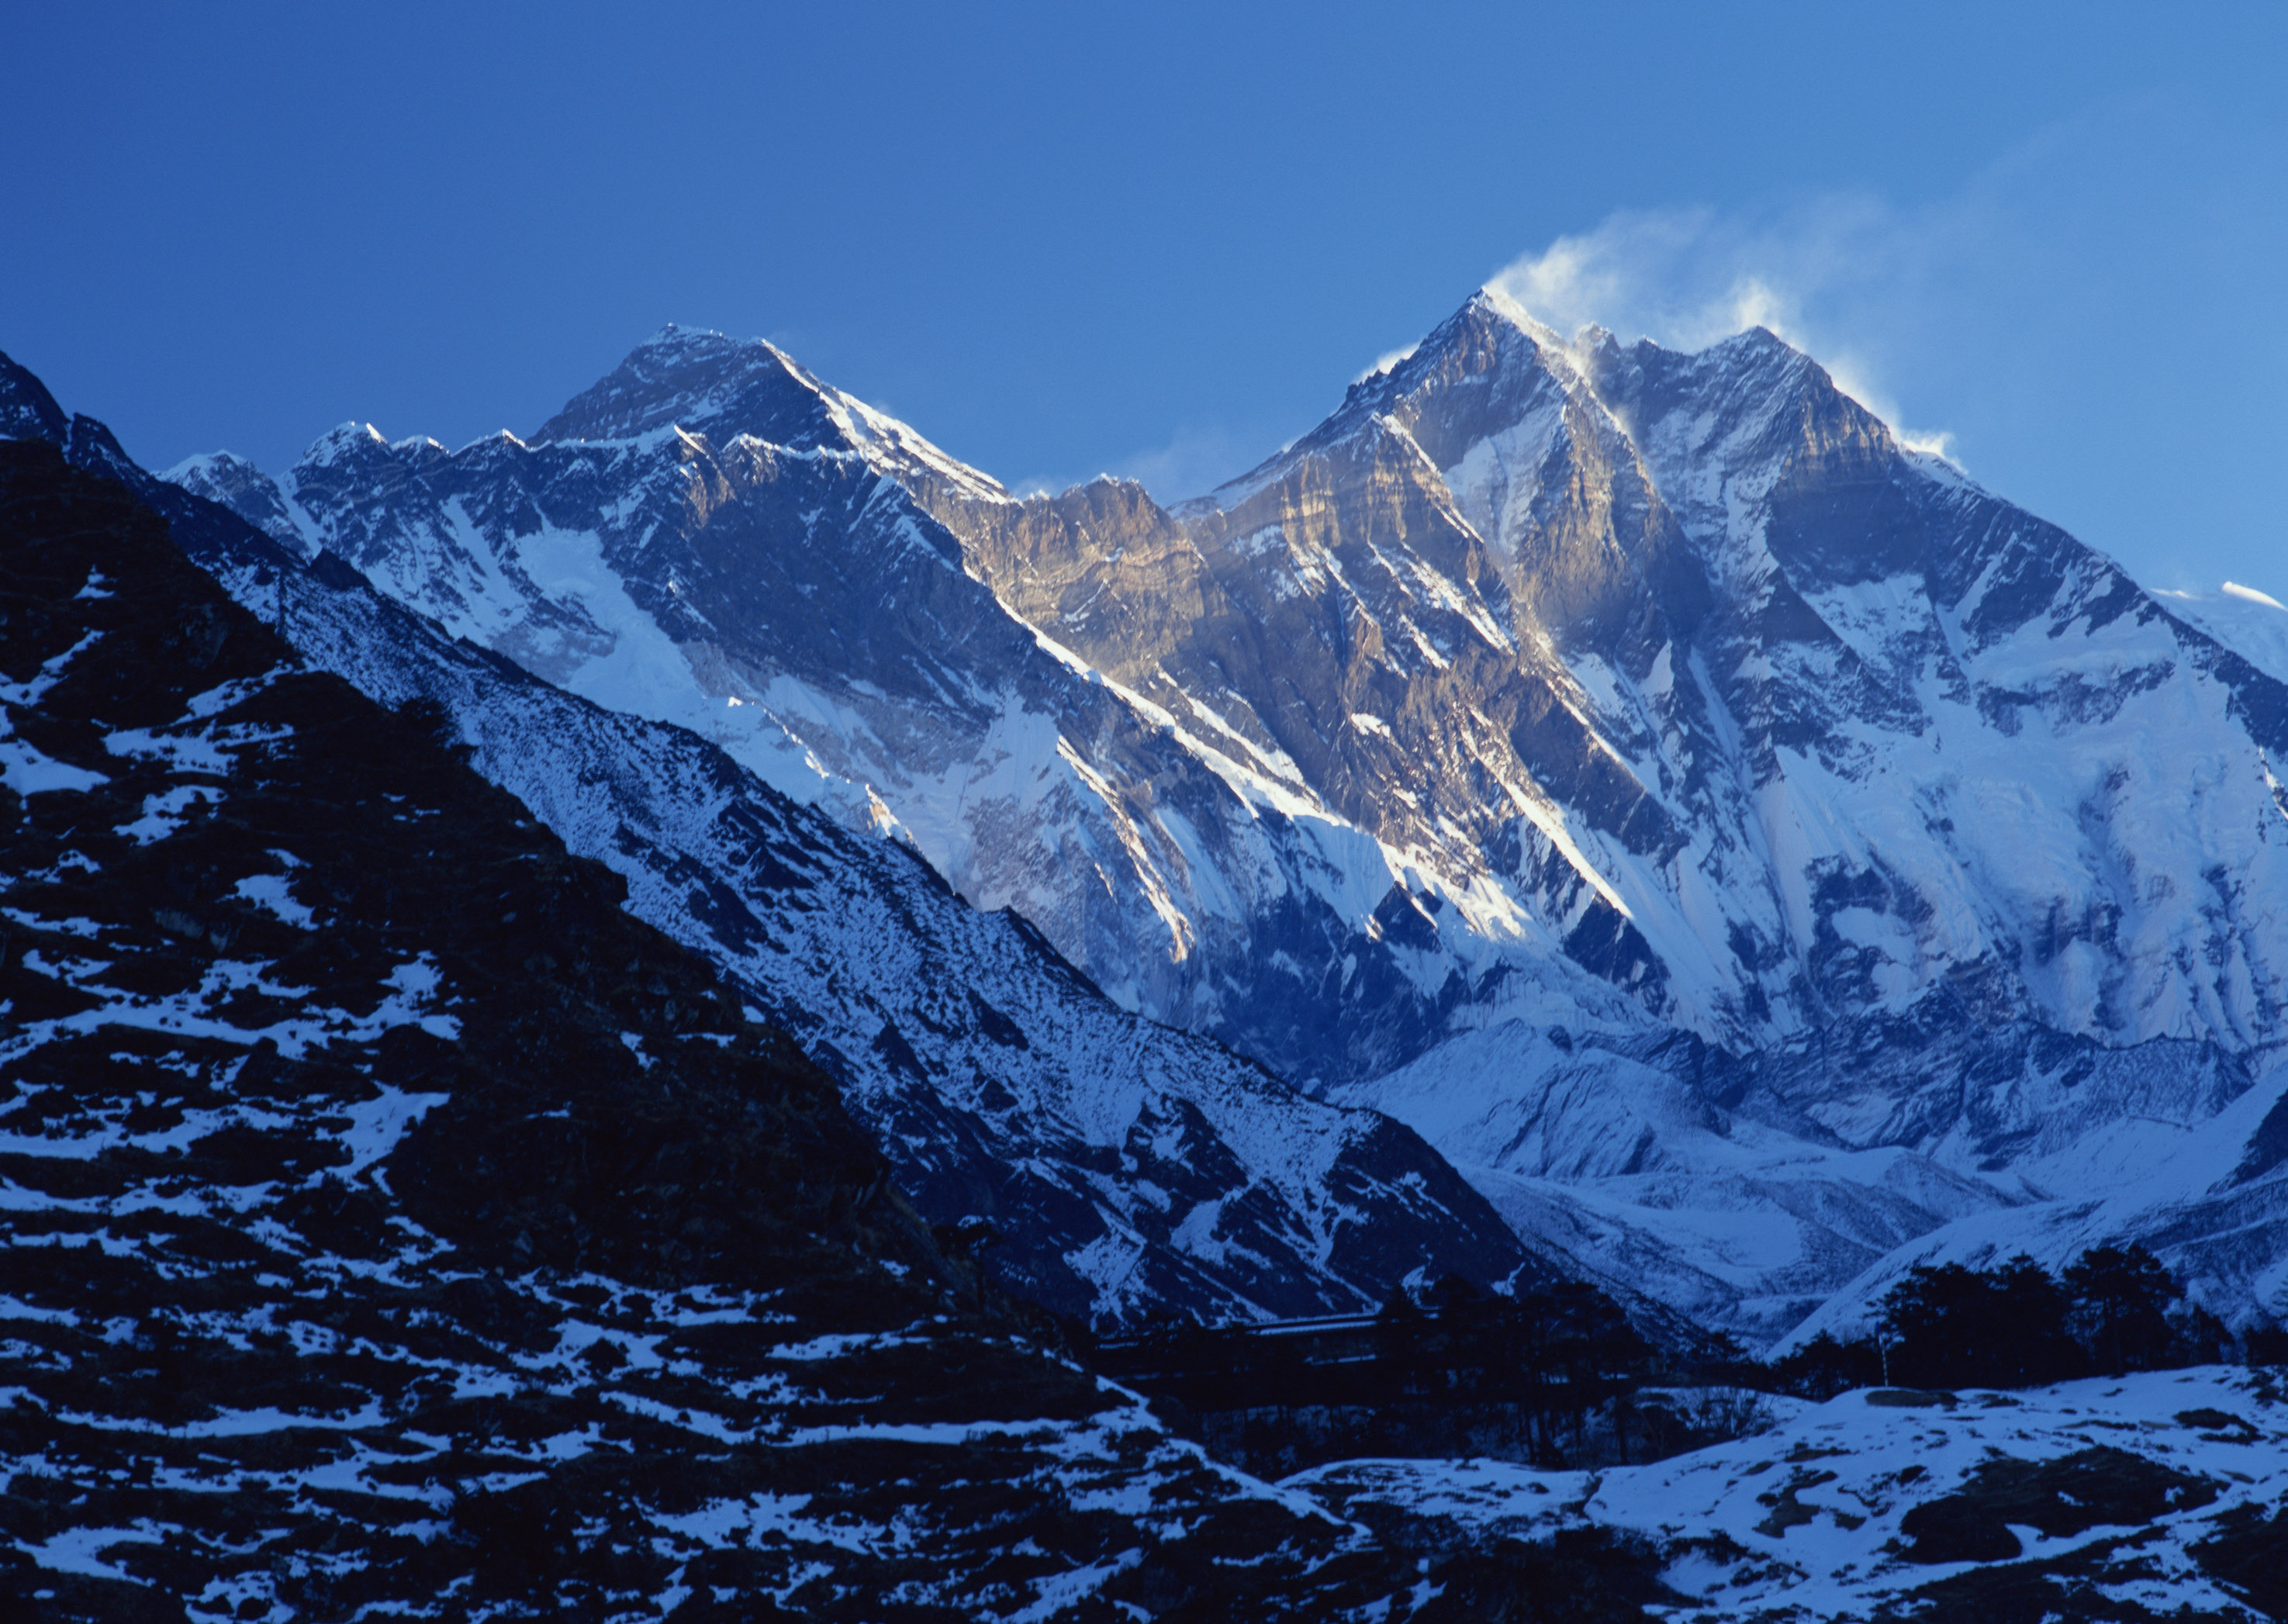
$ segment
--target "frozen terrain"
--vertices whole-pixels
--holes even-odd
[[[2007,1393],[1859,1390],[1815,1406],[1776,1399],[1773,1430],[1650,1465],[1591,1472],[1549,1472],[1494,1462],[1354,1462],[1307,1472],[1286,1485],[1390,1537],[1548,1540],[1563,1529],[1593,1527],[1636,1534],[1660,1553],[1673,1619],[1749,1621],[2041,1619],[2118,1620],[2279,1617],[2288,1592],[2288,1402],[2276,1375],[2208,1367]]]
[[[850,830],[822,809],[790,800],[690,731],[603,709],[443,633],[329,556],[312,572],[226,511],[111,458],[99,463],[171,505],[175,536],[250,608],[290,633],[301,657],[393,707],[420,699],[487,776],[518,796],[578,854],[597,858],[626,878],[629,910],[706,955],[749,1002],[835,1078],[926,1216],[947,1227],[982,1225],[991,1271],[1005,1287],[1073,1317],[1106,1323],[1180,1312],[1215,1319],[1371,1309],[1406,1277],[1542,1278],[1567,1265],[1535,1256],[1434,1151],[1381,1115],[1314,1102],[1210,1039],[1158,1026],[1111,1003],[1020,917],[969,908],[903,844]],[[83,418],[83,441],[108,441]]]
[[[2104,558],[1898,440],[1809,359],[1758,329],[1692,355],[1554,331],[1483,293],[1284,452],[1218,493],[1170,511],[1110,480],[1022,502],[766,345],[668,329],[533,434],[447,448],[346,424],[277,480],[220,455],[172,474],[306,554],[326,547],[449,629],[609,708],[692,727],[766,780],[854,829],[904,837],[969,902],[1014,910],[1124,1007],[1217,1038],[1314,1091],[1397,1116],[1463,1167],[1516,1227],[1713,1322],[1768,1339],[1942,1224],[2009,1224],[2111,1175],[2134,1132],[2156,1151],[2206,1132],[2280,1055],[2288,931],[2288,801],[2273,766],[2288,737],[2274,606],[2244,589],[2198,601],[2143,591]],[[2173,1251],[2236,1319],[2277,1313],[2271,1224],[2231,1225]],[[2164,1242],[2161,1214],[2112,1203],[2108,1214]]]

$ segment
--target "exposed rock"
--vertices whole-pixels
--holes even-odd
[[[833,1084],[697,956],[625,912],[620,876],[576,855],[439,740],[436,713],[386,711],[336,676],[303,668],[272,630],[225,598],[120,484],[69,468],[49,443],[0,443],[0,1191],[8,1214],[0,1259],[0,1589],[13,1617],[428,1618],[1108,1617],[1121,1610],[1311,1619],[1387,1602],[1423,1581],[1416,1561],[1175,1441],[1132,1398],[1049,1355],[989,1304],[975,1270],[939,1252]]]

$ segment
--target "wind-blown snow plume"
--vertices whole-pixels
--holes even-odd
[[[1954,438],[1945,430],[1909,430],[1882,383],[1867,337],[1837,305],[1921,256],[1916,246],[1929,223],[1903,221],[1894,210],[1869,196],[1839,194],[1768,217],[1719,213],[1707,208],[1617,211],[1587,231],[1562,235],[1540,252],[1520,257],[1487,283],[1567,335],[1593,324],[1628,340],[1646,336],[1668,347],[1693,351],[1760,326],[1802,350],[1817,354],[1837,386],[1881,417],[1909,448],[1945,456]]]

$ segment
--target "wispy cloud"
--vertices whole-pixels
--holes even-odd
[[[1165,505],[1204,494],[1252,467],[1267,452],[1265,446],[1217,425],[1180,427],[1165,444],[1132,452],[1112,462],[1104,468],[1075,476],[1037,475],[1011,482],[1010,488],[1020,495],[1054,494],[1101,474],[1141,483],[1156,501]]]
[[[1646,337],[1669,347],[1691,351],[1760,325],[1814,356],[1844,390],[1890,424],[1905,444],[1943,455],[1952,437],[1943,431],[1909,430],[1879,380],[1874,359],[1838,319],[1842,307],[1862,305],[1885,285],[1918,273],[1936,221],[1903,217],[1880,201],[1858,194],[1838,194],[1762,215],[1725,214],[1706,208],[1614,212],[1589,231],[1564,236],[1502,269],[1488,283],[1558,330],[1569,335],[1594,323],[1629,341]]]
[[[1406,360],[1419,347],[1418,342],[1385,352],[1366,368],[1361,370],[1351,381],[1355,384],[1389,370]]]

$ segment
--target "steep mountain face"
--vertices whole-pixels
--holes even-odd
[[[1530,1233],[1557,1233],[1625,1278],[1633,1266],[1718,1319],[1766,1335],[1934,1224],[2042,1204],[2096,1167],[2122,1111],[2191,1136],[2248,1090],[2288,1038],[2288,804],[2272,764],[2288,740],[2288,685],[2080,544],[1898,441],[1807,359],[1760,329],[1692,355],[1553,333],[1487,292],[1277,457],[1210,496],[1171,511],[1113,481],[1022,502],[762,346],[670,330],[540,431],[460,450],[338,431],[276,486],[222,458],[174,476],[306,551],[330,545],[449,627],[603,703],[695,726],[758,772],[854,826],[902,830],[966,899],[1018,909],[1126,1006],[1217,1037],[1314,1089],[1418,1126]],[[1617,1161],[1545,1152],[1609,1129],[1639,1147]]]
[[[519,796],[572,847],[625,876],[631,910],[706,955],[763,1017],[795,1036],[885,1146],[898,1180],[936,1224],[989,1225],[997,1237],[989,1264],[1004,1287],[1058,1311],[1105,1323],[1179,1311],[1216,1319],[1347,1311],[1376,1306],[1409,1275],[1545,1279],[1556,1265],[1529,1255],[1490,1207],[1410,1131],[1376,1113],[1314,1103],[1211,1040],[1157,1026],[1113,1005],[1014,915],[979,915],[905,846],[849,832],[822,811],[790,801],[687,731],[600,709],[444,634],[327,553],[308,571],[221,508],[130,469],[173,501],[175,538],[250,609],[290,634],[301,657],[385,703],[433,702],[485,775]]]
[[[1935,996],[1989,1028],[2019,1018],[2112,1044],[2183,1038],[2242,1052],[2278,1042],[2288,953],[2288,828],[2267,762],[2288,736],[2288,690],[2168,613],[2104,558],[1903,446],[1803,355],[1756,331],[1690,357],[1592,335],[1569,346],[1494,295],[1482,295],[1273,467],[1216,497],[1232,506],[1374,424],[1415,442],[1507,575],[1519,658],[1569,698],[1612,780],[1606,795],[1562,790],[1570,834],[1664,969],[1651,1013],[1740,1048],[1771,1048],[1863,1018],[1908,1018]],[[1579,773],[1568,744],[1525,748],[1526,767],[1549,783]]]
[[[695,955],[627,914],[618,877],[566,848],[424,726],[315,670],[191,566],[128,490],[38,443],[0,443],[0,1188],[8,1214],[0,1266],[0,1593],[20,1618],[776,1618],[1375,1617],[1443,1572],[1311,1504],[1212,1465],[1125,1395],[1039,1351],[985,1304],[976,1269],[941,1254],[825,1077]]]
[[[2277,1050],[2288,948],[2288,828],[2274,771],[2288,695],[2265,668],[2267,620],[2220,644],[2193,608],[2142,593],[2105,559],[1898,443],[1807,359],[1761,331],[1688,357],[1592,333],[1571,344],[1486,294],[1278,458],[1174,515],[1105,484],[1024,505],[935,501],[1012,606],[1173,714],[1199,695],[1314,794],[1459,891],[1496,888],[1576,962],[1630,991],[1650,1022],[1509,1020],[1334,1094],[1400,1114],[1450,1154],[1520,1225],[1736,1328],[1771,1335],[1893,1249],[1952,1219],[2031,1208],[2112,1170],[2123,1119],[2172,1145],[2198,1136]],[[2271,1253],[2260,1228],[2227,1275],[2244,1279]],[[1450,1026],[1504,1013],[1460,999]],[[1433,918],[1450,935],[1479,923],[1458,909]]]
[[[1814,1295],[1899,1232],[1879,1198],[1904,1187],[1950,1193],[1905,1218],[1918,1225],[1982,1184],[1995,1206],[2038,1208],[2119,1176],[2122,1122],[2141,1121],[2149,1151],[2189,1143],[2265,1069],[2281,1042],[2282,968],[2288,963],[2288,821],[2274,768],[2288,720],[2288,689],[2077,543],[1897,443],[1807,359],[1759,331],[1689,358],[1592,333],[1569,345],[1490,295],[1475,301],[1391,373],[1357,390],[1345,412],[1380,414],[1423,445],[1465,514],[1509,569],[1521,648],[1550,665],[1644,796],[1633,834],[1579,819],[1575,836],[1668,970],[1654,1010],[1753,1058],[1729,1095],[1695,1096],[1698,1121],[1804,1137],[1777,1160],[1782,1184],[1722,1192],[1744,1169],[1736,1144],[1712,1161],[1678,1133],[1656,1134],[1639,1186],[1610,1216],[1656,1251],[1760,1292],[1797,1278]],[[1577,1110],[1550,1067],[1483,1045],[1474,1081],[1459,1053],[1425,1060],[1443,1093],[1535,1122],[1534,1133],[1500,1147],[1458,1124],[1439,1132],[1423,1079],[1392,1078],[1344,1091],[1400,1112],[1460,1161],[1543,1179],[1533,1145]],[[2278,1245],[2271,1224],[2242,1224],[2229,1264],[2156,1209],[2132,1223],[2213,1283],[2261,1278]],[[1834,1152],[1913,1152],[1840,1212],[1804,1213]],[[1766,1219],[1745,1236],[1676,1211],[1737,1208]],[[2220,1288],[2218,1300],[2242,1315],[2288,1308]],[[1976,1220],[1995,1234],[2036,1222],[2031,1213]],[[1811,1300],[1784,1292],[1768,1326]]]
[[[1422,1050],[1458,1006],[1490,997],[1554,1018],[1600,1008],[1625,1021],[1626,1002],[1553,950],[1557,941],[1498,891],[1429,895],[1410,854],[1381,844],[1203,701],[1176,714],[1083,662],[995,597],[988,568],[930,511],[1030,511],[914,435],[816,380],[771,347],[668,329],[524,443],[503,435],[455,452],[346,424],[274,487],[235,458],[201,458],[169,476],[307,553],[330,548],[393,595],[551,681],[609,707],[692,727],[796,798],[828,806],[853,826],[902,829],[964,898],[983,909],[1014,907],[1124,1007],[1219,1037],[1293,1077],[1367,1075]],[[1433,915],[1450,903],[1483,914],[1482,928],[1440,932]],[[1395,765],[1387,741],[1362,772]]]
[[[1004,591],[1038,620],[1069,600],[1092,606],[1057,622],[1076,652],[1119,674],[1156,667],[1188,691],[1227,683],[1314,788],[1383,839],[1503,880],[1545,925],[1564,924],[1553,861],[1605,899],[1602,955],[1569,932],[1570,955],[1636,993],[1647,1013],[1744,1050],[1773,1048],[1863,1018],[1913,1018],[1934,998],[1987,1027],[2022,1018],[2114,1045],[2170,1037],[2245,1052],[2280,1042],[2288,949],[2288,820],[2266,762],[2288,739],[2288,688],[2173,615],[2100,556],[1897,442],[1808,360],[1759,329],[1692,357],[1591,334],[1572,346],[1493,294],[1481,296],[1288,452],[1180,515],[1216,596],[1203,616],[1154,618],[1130,601],[1156,586],[1069,520],[1051,592]],[[1361,765],[1337,700],[1382,693],[1389,755]],[[1038,577],[1043,543],[1018,539],[989,579]],[[1275,659],[1230,660],[1235,621],[1264,627]],[[1545,845],[1527,844],[1505,797],[1539,811]]]
[[[1867,1021],[1997,1028],[2022,1019],[2114,1046],[2170,1038],[2245,1054],[2279,1042],[2288,926],[2281,804],[2266,764],[2288,726],[2288,689],[2145,594],[2105,559],[1897,442],[1806,358],[1760,331],[1690,358],[1593,335],[1576,348],[1487,294],[1273,463],[1174,516],[1103,484],[1021,505],[934,498],[1004,599],[1077,653],[1173,712],[1205,706],[1343,818],[1439,875],[1447,892],[1496,890],[1572,959],[1634,993],[1645,1012],[1744,1052],[1800,1042]],[[1428,923],[1448,937],[1484,927],[1466,908]],[[1888,1111],[1895,1078],[1869,1086],[1863,1109]]]
[[[1265,468],[1174,515],[1160,511],[1139,491],[1097,485],[1021,509],[941,500],[934,505],[970,541],[977,567],[1011,605],[1090,661],[1199,728],[1234,737],[1284,792],[1374,837],[1406,880],[1376,915],[1385,937],[1408,946],[1446,1029],[1532,1010],[1573,1023],[1642,1024],[1645,1003],[1664,1007],[1666,971],[1577,844],[1569,819],[1633,829],[1646,818],[1646,798],[1585,724],[1575,694],[1520,647],[1513,588],[1420,447],[1386,416],[1364,409],[1355,394],[1344,411]],[[1360,1060],[1367,1075],[1407,1057],[1395,1043]],[[1618,1009],[1592,976],[1637,996]],[[1458,964],[1442,986],[1424,972],[1447,960]]]

